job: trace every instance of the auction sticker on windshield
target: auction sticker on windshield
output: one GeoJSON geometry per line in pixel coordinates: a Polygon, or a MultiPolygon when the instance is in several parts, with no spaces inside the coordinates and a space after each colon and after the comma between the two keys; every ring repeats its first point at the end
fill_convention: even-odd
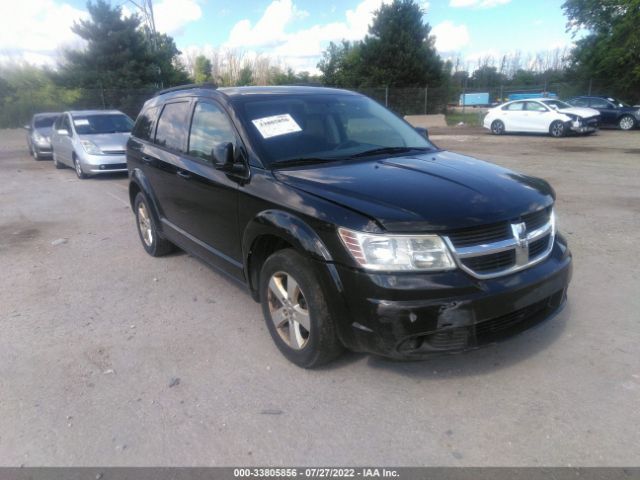
{"type": "Polygon", "coordinates": [[[252,120],[252,122],[256,127],[264,139],[267,139],[273,137],[291,133],[299,132],[302,130],[293,118],[288,114],[282,114],[273,116],[265,117],[258,119],[252,120]]]}
{"type": "Polygon", "coordinates": [[[74,124],[77,126],[87,126],[90,124],[88,119],[85,119],[82,118],[78,119],[74,119],[74,124]]]}

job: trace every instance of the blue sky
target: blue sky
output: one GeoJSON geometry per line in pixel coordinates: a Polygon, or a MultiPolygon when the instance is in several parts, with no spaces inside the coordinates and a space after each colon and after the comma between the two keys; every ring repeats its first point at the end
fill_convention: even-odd
{"type": "MultiPolygon", "coordinates": [[[[179,48],[187,54],[205,53],[221,47],[252,54],[258,53],[274,57],[298,70],[313,70],[321,52],[331,40],[362,38],[365,33],[374,10],[387,0],[238,0],[234,1],[202,0],[154,0],[157,28],[173,36],[179,48]]],[[[459,54],[471,60],[490,54],[495,56],[514,50],[532,53],[570,45],[572,37],[564,31],[566,20],[561,11],[562,0],[421,0],[421,4],[426,11],[424,18],[432,27],[438,49],[444,57],[459,54]]],[[[5,1],[0,9],[0,58],[10,56],[38,63],[54,61],[61,46],[75,46],[77,41],[68,29],[73,20],[86,14],[85,0],[22,0],[9,10],[5,1]],[[30,34],[24,35],[25,28],[30,34]]],[[[126,0],[112,0],[112,4],[121,4],[127,13],[136,8],[126,0]]]]}

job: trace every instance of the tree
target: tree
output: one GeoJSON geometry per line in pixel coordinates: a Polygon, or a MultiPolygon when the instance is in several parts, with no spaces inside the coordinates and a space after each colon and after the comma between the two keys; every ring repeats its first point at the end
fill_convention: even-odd
{"type": "Polygon", "coordinates": [[[562,7],[569,20],[568,29],[576,32],[586,28],[590,33],[576,42],[576,46],[571,54],[572,68],[577,75],[585,80],[593,80],[607,86],[609,93],[625,97],[633,101],[640,99],[640,27],[640,0],[566,0],[562,7]]]}
{"type": "Polygon", "coordinates": [[[196,57],[194,67],[194,79],[195,83],[201,83],[210,82],[212,79],[212,65],[211,61],[207,59],[204,55],[200,55],[196,57]]]}
{"type": "Polygon", "coordinates": [[[249,65],[246,65],[240,70],[239,74],[238,79],[236,83],[237,86],[244,86],[253,85],[253,73],[251,68],[249,65]]]}
{"type": "Polygon", "coordinates": [[[97,0],[95,4],[89,0],[87,8],[91,18],[74,23],[72,31],[86,41],[86,48],[82,50],[67,50],[60,74],[61,81],[65,84],[89,88],[138,88],[152,86],[161,87],[186,80],[187,76],[176,60],[179,53],[172,38],[164,34],[151,35],[140,27],[140,18],[136,15],[123,17],[120,5],[113,7],[103,0],[97,0]]]}
{"type": "Polygon", "coordinates": [[[322,53],[322,58],[318,64],[318,69],[323,73],[322,82],[326,85],[341,87],[352,87],[362,84],[360,46],[359,42],[350,42],[344,40],[338,44],[331,42],[326,50],[322,53]]]}

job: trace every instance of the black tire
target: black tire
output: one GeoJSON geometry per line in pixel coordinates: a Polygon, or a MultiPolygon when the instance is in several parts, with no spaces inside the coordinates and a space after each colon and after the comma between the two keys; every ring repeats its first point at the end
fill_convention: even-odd
{"type": "Polygon", "coordinates": [[[42,160],[43,156],[38,152],[37,148],[32,147],[30,150],[31,150],[32,158],[33,156],[34,160],[38,161],[42,160]]]}
{"type": "Polygon", "coordinates": [[[174,245],[170,242],[158,234],[157,225],[148,203],[143,194],[140,191],[136,196],[134,202],[134,212],[136,219],[136,227],[143,247],[148,254],[154,257],[159,257],[168,254],[174,250],[174,245]],[[151,235],[145,238],[145,234],[142,229],[142,223],[146,224],[146,222],[141,223],[142,207],[147,214],[147,219],[151,235]]]}
{"type": "Polygon", "coordinates": [[[74,170],[78,178],[82,180],[88,178],[87,174],[85,174],[82,170],[81,165],[74,153],[73,158],[74,170]]]}
{"type": "Polygon", "coordinates": [[[495,135],[501,135],[505,133],[505,127],[504,123],[500,120],[496,120],[492,122],[491,127],[491,132],[495,135]]]}
{"type": "Polygon", "coordinates": [[[621,130],[628,131],[633,129],[636,125],[636,121],[634,117],[630,115],[623,115],[618,121],[618,126],[621,130]]]}
{"type": "Polygon", "coordinates": [[[262,308],[267,327],[276,345],[283,355],[294,364],[304,368],[313,368],[329,362],[339,356],[345,350],[338,338],[335,323],[326,300],[326,296],[308,259],[293,249],[284,249],[274,253],[266,260],[261,270],[259,288],[262,308]],[[290,321],[284,320],[277,329],[272,316],[272,309],[279,310],[278,304],[286,311],[285,305],[276,295],[270,292],[270,280],[286,274],[287,290],[289,292],[289,277],[299,286],[299,295],[297,299],[292,299],[291,303],[297,303],[297,307],[291,307],[292,317],[280,317],[284,318],[302,318],[298,314],[301,305],[308,314],[304,317],[309,321],[309,329],[298,326],[301,335],[307,334],[303,345],[298,348],[293,347],[282,337],[287,335],[286,330],[291,331],[290,321]]]}
{"type": "Polygon", "coordinates": [[[555,120],[557,121],[552,122],[549,128],[549,133],[552,137],[557,138],[563,137],[566,134],[565,123],[559,120],[555,120]]]}
{"type": "Polygon", "coordinates": [[[65,167],[65,165],[58,161],[56,156],[55,151],[52,150],[53,163],[55,168],[58,169],[64,169],[65,167]]]}

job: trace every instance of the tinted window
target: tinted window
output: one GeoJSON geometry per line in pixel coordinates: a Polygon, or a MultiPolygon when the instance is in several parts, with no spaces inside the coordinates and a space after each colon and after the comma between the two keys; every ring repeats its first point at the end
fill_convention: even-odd
{"type": "Polygon", "coordinates": [[[52,126],[58,117],[57,114],[56,116],[36,117],[35,116],[34,121],[33,123],[35,128],[48,128],[52,127],[52,126]]]}
{"type": "Polygon", "coordinates": [[[76,131],[78,135],[90,134],[103,134],[123,132],[130,132],[133,124],[130,118],[123,114],[95,114],[91,115],[73,115],[73,123],[76,131]]]}
{"type": "Polygon", "coordinates": [[[214,146],[224,143],[235,143],[235,136],[233,128],[225,112],[219,106],[209,103],[198,103],[195,107],[189,139],[189,154],[200,158],[212,164],[213,158],[211,153],[214,146]]]}
{"type": "Polygon", "coordinates": [[[524,109],[524,102],[515,102],[510,104],[503,107],[503,110],[516,111],[520,111],[524,109]]]}
{"type": "Polygon", "coordinates": [[[592,108],[602,109],[613,108],[613,104],[612,106],[607,100],[603,99],[599,99],[593,98],[590,103],[592,108]]]}
{"type": "Polygon", "coordinates": [[[377,103],[363,96],[343,94],[283,94],[247,96],[235,99],[238,111],[263,161],[267,164],[277,161],[312,158],[323,160],[348,159],[364,152],[382,148],[434,149],[427,139],[400,118],[377,103]]]}
{"type": "Polygon", "coordinates": [[[544,107],[544,106],[537,102],[528,102],[527,101],[525,110],[529,111],[544,112],[548,110],[544,107]]]}
{"type": "Polygon", "coordinates": [[[62,123],[61,128],[64,129],[66,129],[70,134],[72,131],[71,125],[68,115],[65,115],[62,120],[62,123]]]}
{"type": "Polygon", "coordinates": [[[588,99],[581,98],[577,98],[569,101],[570,104],[579,107],[588,107],[588,99]]]}
{"type": "Polygon", "coordinates": [[[165,105],[158,121],[155,138],[155,143],[168,148],[179,151],[183,151],[187,133],[187,122],[189,110],[189,102],[179,102],[177,103],[170,103],[165,105]]]}
{"type": "Polygon", "coordinates": [[[155,125],[158,111],[159,107],[153,107],[148,109],[144,113],[140,114],[132,131],[132,135],[140,139],[145,140],[152,140],[153,136],[153,129],[155,125]]]}

